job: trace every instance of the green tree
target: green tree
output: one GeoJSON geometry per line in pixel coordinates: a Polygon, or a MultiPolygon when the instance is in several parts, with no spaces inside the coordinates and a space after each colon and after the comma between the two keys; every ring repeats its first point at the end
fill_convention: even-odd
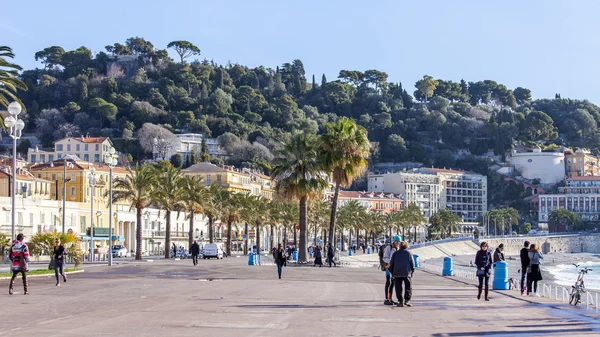
{"type": "Polygon", "coordinates": [[[329,241],[332,242],[340,187],[347,187],[351,185],[354,179],[364,174],[368,166],[368,159],[370,151],[370,144],[368,138],[366,129],[356,124],[354,120],[342,117],[335,124],[331,123],[327,124],[327,132],[321,136],[322,156],[324,170],[331,173],[332,180],[335,185],[335,189],[332,202],[331,215],[329,229],[329,241]]]}
{"type": "MultiPolygon", "coordinates": [[[[7,108],[10,102],[9,100],[18,102],[24,109],[24,106],[20,99],[16,96],[19,90],[25,91],[29,89],[24,82],[18,78],[19,72],[22,68],[14,63],[10,63],[7,59],[10,58],[14,58],[15,56],[10,47],[4,46],[0,46],[0,105],[7,108]]],[[[0,123],[3,129],[5,130],[4,119],[0,114],[0,123]]]]}
{"type": "Polygon", "coordinates": [[[44,65],[44,69],[52,69],[56,66],[60,64],[63,55],[64,55],[65,51],[62,47],[58,46],[52,46],[44,49],[35,53],[35,59],[36,61],[40,60],[44,65]]]}
{"type": "Polygon", "coordinates": [[[414,228],[414,241],[418,240],[417,239],[417,228],[421,226],[425,223],[425,218],[421,210],[417,204],[411,203],[402,212],[402,217],[406,224],[406,225],[414,228]]]}
{"type": "Polygon", "coordinates": [[[555,232],[558,232],[562,227],[564,231],[568,231],[574,227],[580,224],[581,220],[578,214],[570,211],[564,208],[557,208],[552,211],[549,215],[548,221],[549,225],[550,232],[553,227],[555,232]]]}
{"type": "Polygon", "coordinates": [[[273,163],[272,178],[275,183],[275,188],[277,195],[285,199],[299,200],[299,207],[300,211],[299,218],[300,231],[299,258],[299,262],[306,262],[307,258],[306,241],[306,218],[307,212],[306,208],[309,198],[319,195],[328,185],[327,181],[325,178],[326,174],[322,172],[322,166],[319,160],[319,148],[316,137],[311,135],[306,135],[298,133],[293,136],[277,153],[278,154],[273,163]]]}
{"type": "Polygon", "coordinates": [[[185,206],[185,209],[188,214],[189,225],[188,242],[190,248],[192,244],[194,232],[194,215],[202,212],[204,201],[209,198],[209,191],[203,183],[203,178],[195,176],[188,177],[185,178],[182,186],[182,194],[181,198],[185,206]]]}
{"type": "Polygon", "coordinates": [[[130,210],[136,208],[136,260],[142,260],[142,213],[143,209],[149,207],[153,200],[153,192],[157,185],[158,181],[154,168],[151,165],[147,164],[142,166],[136,165],[135,172],[128,168],[128,174],[124,177],[119,177],[114,181],[113,194],[113,203],[124,202],[130,204],[130,210]]]}
{"type": "Polygon", "coordinates": [[[168,44],[166,48],[173,48],[179,54],[182,64],[185,59],[191,56],[196,55],[200,55],[201,52],[199,48],[190,42],[183,40],[176,40],[178,41],[173,41],[168,44]]]}
{"type": "Polygon", "coordinates": [[[422,100],[423,102],[427,102],[428,98],[432,97],[437,86],[438,86],[439,82],[432,77],[428,75],[424,75],[423,78],[415,83],[415,87],[418,89],[415,92],[415,97],[422,100]]]}
{"type": "Polygon", "coordinates": [[[543,112],[539,111],[533,111],[527,115],[521,126],[521,134],[524,139],[533,141],[544,140],[553,140],[557,138],[558,134],[557,130],[554,126],[552,118],[548,115],[543,112]]]}
{"type": "Polygon", "coordinates": [[[157,182],[160,187],[154,190],[152,196],[153,203],[160,209],[165,211],[166,232],[165,235],[165,257],[167,260],[170,256],[171,224],[171,214],[172,212],[185,207],[182,197],[185,181],[179,170],[166,161],[157,162],[155,168],[157,176],[157,182]]]}
{"type": "Polygon", "coordinates": [[[179,153],[175,153],[177,154],[173,154],[170,159],[170,162],[173,166],[174,167],[178,169],[182,168],[183,164],[183,156],[179,153]]]}

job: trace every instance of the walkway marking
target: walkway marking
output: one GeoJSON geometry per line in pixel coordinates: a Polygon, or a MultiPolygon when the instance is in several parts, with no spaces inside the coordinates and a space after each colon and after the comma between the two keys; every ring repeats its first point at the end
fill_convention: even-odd
{"type": "Polygon", "coordinates": [[[53,319],[40,322],[36,323],[38,324],[39,324],[39,325],[48,323],[59,320],[65,319],[73,316],[74,315],[69,315],[67,316],[61,317],[53,319]]]}
{"type": "Polygon", "coordinates": [[[198,328],[214,328],[237,329],[278,329],[278,330],[287,328],[288,324],[281,324],[273,323],[269,324],[247,323],[242,323],[220,322],[204,322],[202,323],[197,323],[185,325],[185,327],[198,328]]]}
{"type": "Polygon", "coordinates": [[[347,322],[368,323],[403,323],[403,321],[399,319],[372,318],[352,317],[335,317],[337,318],[332,318],[323,320],[323,321],[328,322],[347,322]]]}

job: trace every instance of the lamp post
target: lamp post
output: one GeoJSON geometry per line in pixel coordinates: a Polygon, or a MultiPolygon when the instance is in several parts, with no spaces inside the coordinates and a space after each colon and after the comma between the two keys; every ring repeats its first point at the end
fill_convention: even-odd
{"type": "Polygon", "coordinates": [[[16,180],[17,176],[16,167],[16,152],[17,147],[16,142],[21,136],[22,131],[24,127],[24,122],[17,117],[21,112],[21,105],[16,102],[9,103],[8,110],[10,115],[4,121],[5,125],[9,128],[9,134],[13,141],[12,175],[12,191],[11,195],[12,201],[11,213],[12,217],[11,226],[11,240],[15,240],[16,208],[16,191],[17,185],[16,180]]]}
{"type": "Polygon", "coordinates": [[[66,183],[71,179],[67,179],[66,175],[67,171],[67,167],[72,168],[73,166],[71,162],[67,163],[67,155],[64,155],[63,158],[63,193],[62,214],[62,231],[63,235],[65,233],[66,213],[66,200],[67,190],[66,183]]]}
{"type": "Polygon", "coordinates": [[[113,198],[112,194],[113,182],[113,168],[117,165],[117,160],[118,159],[114,158],[115,150],[113,147],[109,147],[108,154],[105,158],[105,162],[109,168],[109,247],[110,251],[109,256],[108,266],[112,266],[112,208],[113,198]]]}
{"type": "Polygon", "coordinates": [[[92,166],[89,173],[88,177],[89,181],[91,198],[91,208],[90,215],[91,219],[90,230],[90,253],[89,262],[94,262],[94,208],[93,204],[94,202],[95,184],[96,186],[95,170],[94,166],[92,166]]]}

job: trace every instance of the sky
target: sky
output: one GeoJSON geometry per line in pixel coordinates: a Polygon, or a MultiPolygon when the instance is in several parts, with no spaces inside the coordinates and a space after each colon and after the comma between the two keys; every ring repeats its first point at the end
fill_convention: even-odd
{"type": "MultiPolygon", "coordinates": [[[[272,68],[299,58],[304,64],[308,80],[315,74],[318,82],[323,73],[332,81],[342,69],[357,70],[377,69],[388,73],[389,81],[400,82],[412,93],[416,81],[426,74],[440,79],[459,81],[494,80],[512,89],[521,86],[531,89],[534,98],[553,98],[556,92],[564,98],[587,99],[600,105],[600,92],[596,86],[600,71],[597,65],[600,53],[600,21],[596,18],[600,10],[600,1],[587,0],[573,1],[538,0],[468,1],[433,0],[429,1],[299,0],[295,1],[273,0],[203,1],[105,0],[101,1],[53,0],[51,5],[34,5],[29,1],[11,1],[2,5],[4,9],[0,14],[0,45],[11,46],[16,54],[16,63],[27,69],[43,66],[34,59],[34,53],[54,44],[70,51],[84,45],[96,53],[104,50],[104,46],[125,41],[128,37],[141,36],[162,50],[172,40],[189,40],[202,50],[201,59],[213,60],[219,64],[236,63],[252,67],[262,65],[272,68]]],[[[171,57],[179,59],[174,52],[170,51],[171,57]]]]}

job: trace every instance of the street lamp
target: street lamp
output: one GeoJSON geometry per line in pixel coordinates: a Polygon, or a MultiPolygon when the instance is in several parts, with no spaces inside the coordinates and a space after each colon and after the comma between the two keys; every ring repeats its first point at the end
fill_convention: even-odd
{"type": "Polygon", "coordinates": [[[67,162],[67,160],[69,156],[68,155],[64,155],[62,159],[63,159],[63,195],[62,216],[62,231],[63,235],[65,233],[66,211],[66,200],[67,190],[66,183],[71,179],[67,179],[66,175],[67,171],[67,167],[69,168],[73,168],[73,164],[71,162],[67,162]]]}
{"type": "Polygon", "coordinates": [[[94,200],[94,195],[95,191],[94,189],[96,184],[95,169],[92,165],[89,171],[90,171],[88,176],[90,188],[91,200],[91,209],[90,214],[91,218],[90,233],[90,253],[89,262],[93,262],[94,258],[94,206],[93,208],[94,200]]]}
{"type": "MultiPolygon", "coordinates": [[[[115,150],[112,146],[108,150],[108,154],[105,158],[105,162],[109,168],[109,215],[113,214],[112,213],[112,208],[113,198],[112,194],[113,182],[113,169],[117,164],[117,160],[118,159],[114,158],[115,150]]],[[[108,266],[112,266],[112,216],[109,216],[109,248],[110,250],[108,266]]]]}
{"type": "Polygon", "coordinates": [[[21,105],[16,102],[9,103],[8,110],[10,115],[4,121],[5,125],[9,128],[9,134],[13,141],[12,177],[12,191],[11,195],[12,199],[12,205],[11,212],[12,218],[11,239],[15,241],[16,207],[16,191],[17,185],[16,180],[17,176],[16,167],[16,160],[17,148],[16,141],[21,137],[24,126],[24,122],[17,117],[21,112],[21,105]]]}

